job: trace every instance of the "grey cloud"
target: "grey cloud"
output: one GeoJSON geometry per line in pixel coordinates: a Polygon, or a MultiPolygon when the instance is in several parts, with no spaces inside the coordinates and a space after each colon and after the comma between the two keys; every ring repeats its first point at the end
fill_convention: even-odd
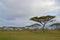
{"type": "MultiPolygon", "coordinates": [[[[53,11],[53,10],[56,10],[59,6],[57,6],[57,3],[54,0],[0,0],[1,2],[0,2],[0,18],[4,19],[2,23],[3,24],[3,22],[6,23],[8,25],[8,24],[11,24],[12,25],[13,24],[13,25],[15,24],[15,25],[20,25],[21,24],[23,26],[23,23],[25,25],[25,24],[31,24],[31,21],[29,22],[29,18],[31,18],[32,16],[42,16],[42,15],[46,15],[49,14],[48,12],[53,11]],[[6,20],[5,22],[4,20],[6,20]],[[56,7],[58,7],[56,8],[56,7]],[[55,4],[56,3],[56,4],[55,4]],[[7,23],[6,22],[7,22],[7,23]]],[[[58,5],[59,5],[59,4],[58,5]]],[[[59,13],[58,14],[59,14],[59,13]]],[[[51,14],[52,15],[52,14],[51,14]]],[[[33,22],[32,23],[33,23],[33,22]]]]}

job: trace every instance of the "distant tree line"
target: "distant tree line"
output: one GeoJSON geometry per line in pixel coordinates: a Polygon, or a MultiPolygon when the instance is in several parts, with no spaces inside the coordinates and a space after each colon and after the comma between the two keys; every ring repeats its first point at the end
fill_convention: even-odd
{"type": "Polygon", "coordinates": [[[26,28],[24,27],[19,27],[7,26],[9,27],[4,26],[2,27],[0,27],[0,30],[5,31],[10,31],[8,30],[12,31],[19,30],[24,30],[26,28]]]}

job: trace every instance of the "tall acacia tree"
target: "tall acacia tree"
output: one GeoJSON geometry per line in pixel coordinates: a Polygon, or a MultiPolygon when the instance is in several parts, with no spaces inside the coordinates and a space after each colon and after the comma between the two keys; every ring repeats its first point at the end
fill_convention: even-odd
{"type": "Polygon", "coordinates": [[[47,23],[49,22],[53,22],[55,20],[51,20],[56,17],[54,16],[52,16],[48,15],[46,16],[37,17],[33,17],[29,20],[32,20],[40,23],[40,25],[44,27],[42,27],[42,32],[44,32],[44,28],[47,23]]]}
{"type": "Polygon", "coordinates": [[[54,23],[51,25],[49,25],[57,28],[55,29],[60,29],[60,23],[54,23]]]}

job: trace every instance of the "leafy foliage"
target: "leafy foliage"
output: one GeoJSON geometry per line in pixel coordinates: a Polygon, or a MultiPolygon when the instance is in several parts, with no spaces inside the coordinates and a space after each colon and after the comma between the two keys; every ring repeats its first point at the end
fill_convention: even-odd
{"type": "Polygon", "coordinates": [[[60,23],[54,23],[51,25],[49,25],[57,28],[55,29],[60,29],[60,23]]]}
{"type": "Polygon", "coordinates": [[[55,23],[51,25],[49,26],[60,26],[60,23],[55,23]]]}
{"type": "Polygon", "coordinates": [[[54,16],[47,15],[49,16],[44,16],[38,17],[34,17],[29,20],[31,20],[41,23],[41,24],[46,23],[52,19],[56,17],[54,16]]]}

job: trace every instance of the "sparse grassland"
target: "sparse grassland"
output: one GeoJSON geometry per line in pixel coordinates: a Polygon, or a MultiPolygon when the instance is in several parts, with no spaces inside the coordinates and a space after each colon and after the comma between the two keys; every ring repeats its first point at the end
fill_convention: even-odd
{"type": "Polygon", "coordinates": [[[46,32],[34,31],[33,32],[27,31],[7,31],[1,32],[0,30],[0,40],[60,40],[60,31],[50,31],[46,32]]]}

